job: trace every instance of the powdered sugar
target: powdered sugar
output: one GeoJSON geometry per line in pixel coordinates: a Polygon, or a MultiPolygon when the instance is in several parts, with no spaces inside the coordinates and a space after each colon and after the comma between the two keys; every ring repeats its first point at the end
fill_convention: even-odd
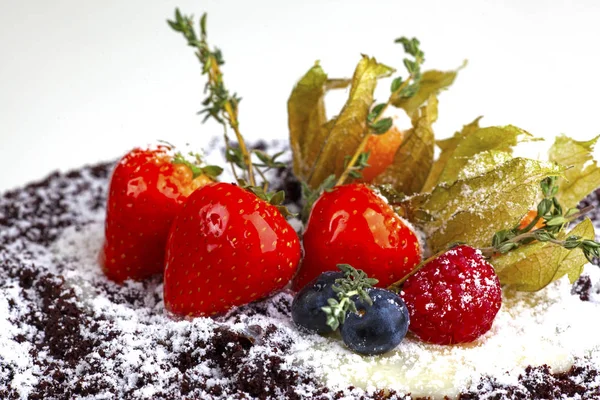
{"type": "Polygon", "coordinates": [[[160,278],[117,285],[105,280],[96,260],[103,236],[105,173],[97,177],[89,170],[83,170],[81,176],[55,177],[47,185],[0,198],[0,260],[3,265],[0,280],[0,397],[33,398],[180,398],[185,396],[197,398],[259,397],[286,398],[332,398],[339,389],[338,398],[356,398],[383,388],[420,396],[456,395],[460,391],[482,391],[478,386],[498,395],[500,384],[519,387],[525,366],[549,364],[554,372],[568,370],[574,361],[586,366],[600,368],[600,338],[590,326],[590,315],[599,315],[600,272],[591,265],[585,269],[592,282],[591,302],[584,302],[570,293],[572,287],[564,279],[535,294],[504,292],[504,304],[490,332],[473,344],[457,346],[427,345],[410,336],[394,351],[381,357],[363,357],[348,351],[338,337],[324,337],[301,333],[292,324],[289,314],[292,293],[284,291],[265,301],[239,308],[218,319],[173,320],[166,315],[162,299],[162,283],[160,278]],[[488,379],[495,378],[495,387],[488,379]]]}
{"type": "Polygon", "coordinates": [[[589,359],[597,368],[600,339],[594,331],[589,329],[589,316],[598,314],[600,308],[598,304],[581,302],[576,296],[571,295],[568,281],[562,280],[537,293],[517,293],[508,291],[504,296],[504,304],[496,319],[491,331],[475,342],[467,345],[441,346],[425,344],[410,335],[396,350],[381,357],[361,357],[346,350],[338,339],[315,338],[307,348],[296,347],[298,357],[324,375],[328,383],[343,386],[351,384],[367,389],[387,387],[402,392],[410,392],[414,395],[441,398],[445,395],[454,396],[477,385],[483,376],[492,377],[504,384],[516,385],[524,367],[548,364],[554,372],[564,372],[570,368],[575,359],[589,359]]]}
{"type": "MultiPolygon", "coordinates": [[[[314,369],[331,386],[339,389],[355,385],[366,390],[389,388],[406,393],[410,392],[417,396],[440,397],[446,395],[453,396],[477,382],[481,376],[491,376],[506,384],[516,384],[523,369],[529,365],[548,365],[556,372],[567,371],[576,357],[584,358],[599,351],[600,337],[588,329],[588,318],[599,311],[596,304],[582,302],[570,293],[570,286],[565,279],[540,292],[531,294],[505,292],[503,306],[490,333],[473,344],[462,346],[443,346],[427,345],[410,336],[396,351],[383,357],[372,358],[359,356],[347,350],[338,338],[331,339],[298,334],[290,322],[289,316],[278,311],[273,305],[285,297],[290,301],[289,294],[282,293],[266,304],[267,316],[243,318],[241,323],[224,322],[232,329],[242,332],[247,326],[255,324],[264,328],[272,322],[281,328],[279,339],[291,338],[294,343],[286,360],[290,366],[299,364],[314,369]]],[[[160,335],[160,331],[149,327],[147,331],[139,331],[140,321],[138,310],[114,304],[101,297],[95,297],[91,302],[95,314],[111,315],[124,335],[122,345],[130,350],[121,362],[124,368],[133,369],[138,368],[144,354],[149,355],[146,344],[153,341],[152,335],[160,335]]],[[[80,260],[84,270],[66,275],[71,277],[79,275],[87,280],[97,278],[98,269],[91,254],[97,254],[93,244],[100,242],[99,228],[97,223],[80,232],[67,231],[55,246],[64,255],[70,255],[80,260]]],[[[207,340],[215,325],[213,321],[201,318],[193,321],[194,332],[207,340]]],[[[156,319],[176,331],[191,323],[162,320],[165,312],[161,304],[155,305],[156,319]]],[[[160,298],[160,284],[155,291],[160,298]]],[[[148,366],[155,365],[146,358],[148,366]]]]}
{"type": "Polygon", "coordinates": [[[290,294],[282,294],[243,312],[236,310],[219,321],[206,318],[178,321],[169,318],[165,312],[162,299],[162,284],[159,278],[141,282],[128,282],[120,286],[105,280],[96,259],[103,240],[103,208],[98,206],[96,184],[106,188],[106,168],[101,180],[90,177],[87,170],[66,178],[54,177],[39,188],[9,194],[0,199],[1,218],[0,257],[5,265],[1,272],[0,319],[9,329],[0,330],[0,398],[180,398],[185,395],[197,398],[227,398],[239,392],[259,396],[266,392],[276,397],[297,389],[313,395],[319,386],[310,383],[312,379],[298,375],[292,362],[287,366],[277,353],[293,340],[284,330],[279,330],[272,324],[288,318],[290,294]],[[30,241],[26,235],[39,218],[47,221],[30,241]],[[274,369],[279,376],[270,377],[274,369]],[[59,227],[52,223],[62,221],[59,227]]]}
{"type": "Polygon", "coordinates": [[[31,345],[25,341],[20,343],[14,339],[19,335],[27,335],[27,329],[22,329],[12,324],[9,302],[14,303],[13,307],[20,309],[18,292],[18,288],[13,287],[5,290],[4,296],[0,298],[0,324],[3,328],[4,333],[0,337],[0,358],[3,367],[4,363],[12,365],[17,372],[11,379],[4,368],[0,368],[0,381],[12,380],[12,384],[16,387],[21,398],[27,398],[31,389],[37,382],[35,371],[31,357],[29,355],[31,345]]]}

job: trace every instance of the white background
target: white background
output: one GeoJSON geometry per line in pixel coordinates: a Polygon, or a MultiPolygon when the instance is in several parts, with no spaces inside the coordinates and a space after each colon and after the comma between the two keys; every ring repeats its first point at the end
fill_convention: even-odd
{"type": "MultiPolygon", "coordinates": [[[[200,109],[203,79],[191,48],[165,24],[176,6],[197,16],[208,11],[209,40],[224,50],[226,84],[243,97],[240,114],[242,132],[249,138],[287,137],[286,99],[296,80],[318,59],[332,78],[350,76],[361,53],[377,56],[378,60],[401,69],[402,51],[392,40],[402,35],[419,37],[426,55],[425,68],[453,69],[468,59],[468,67],[461,72],[453,87],[440,97],[440,118],[436,126],[437,135],[446,137],[481,114],[485,125],[514,124],[546,139],[563,132],[584,140],[599,133],[600,9],[599,1],[355,1],[184,1],[112,0],[14,1],[0,0],[0,191],[43,177],[52,170],[76,167],[86,163],[117,158],[133,146],[163,139],[178,143],[189,141],[201,145],[221,130],[213,125],[203,125],[195,112],[200,109]]],[[[387,83],[378,93],[381,100],[387,94],[387,83]]],[[[343,100],[341,96],[331,99],[336,106],[343,100]]]]}

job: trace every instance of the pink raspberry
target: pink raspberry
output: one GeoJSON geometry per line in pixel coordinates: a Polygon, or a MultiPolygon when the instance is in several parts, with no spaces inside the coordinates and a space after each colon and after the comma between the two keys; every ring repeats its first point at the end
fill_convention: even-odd
{"type": "Polygon", "coordinates": [[[491,328],[494,319],[501,306],[501,287],[497,276],[493,268],[482,256],[480,252],[470,247],[462,245],[450,250],[428,263],[405,282],[401,294],[407,306],[410,317],[409,329],[423,341],[436,344],[451,344],[472,342],[491,328]]]}

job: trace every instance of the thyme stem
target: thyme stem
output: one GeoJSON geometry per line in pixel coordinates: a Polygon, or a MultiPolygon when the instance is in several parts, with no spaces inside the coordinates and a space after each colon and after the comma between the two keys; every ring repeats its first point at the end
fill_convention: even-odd
{"type": "Polygon", "coordinates": [[[234,111],[230,101],[227,101],[224,105],[225,110],[228,115],[228,120],[237,138],[240,150],[243,156],[243,159],[247,169],[249,183],[252,187],[256,185],[255,180],[252,161],[251,160],[251,156],[248,150],[243,137],[240,132],[239,128],[239,124],[237,118],[237,113],[234,111]]]}
{"type": "MultiPolygon", "coordinates": [[[[206,118],[212,117],[225,127],[225,137],[226,147],[228,151],[232,149],[227,136],[227,123],[234,132],[239,145],[242,162],[245,167],[248,180],[251,186],[255,186],[255,180],[251,155],[240,131],[237,110],[237,105],[239,101],[235,94],[230,95],[224,84],[222,72],[220,66],[224,63],[221,51],[216,48],[211,50],[207,41],[206,22],[206,13],[200,20],[200,35],[198,36],[193,26],[192,17],[183,15],[177,8],[175,14],[175,19],[167,21],[173,30],[182,33],[187,41],[188,45],[196,49],[195,54],[202,66],[202,74],[208,75],[208,81],[205,87],[208,96],[203,103],[206,108],[199,113],[206,113],[206,118]]],[[[234,162],[231,163],[234,176],[236,176],[234,162]]]]}
{"type": "Polygon", "coordinates": [[[259,169],[261,168],[257,168],[256,170],[263,180],[263,187],[262,185],[263,191],[267,192],[268,190],[268,181],[264,173],[259,169]]]}
{"type": "Polygon", "coordinates": [[[348,163],[345,169],[336,183],[335,186],[343,185],[359,157],[364,150],[368,141],[370,134],[366,134],[361,141],[358,147],[350,161],[348,163]]]}
{"type": "MultiPolygon", "coordinates": [[[[537,230],[532,230],[518,235],[508,240],[503,243],[518,243],[526,239],[535,238],[537,230]]],[[[585,215],[594,209],[594,206],[587,206],[576,213],[566,218],[566,224],[580,217],[585,215]]],[[[498,252],[498,248],[494,246],[482,248],[480,250],[485,258],[491,258],[498,252]]],[[[550,238],[547,241],[564,247],[565,241],[550,238]]]]}
{"type": "MultiPolygon", "coordinates": [[[[249,153],[243,137],[239,129],[239,123],[237,117],[237,112],[232,105],[230,99],[225,99],[222,110],[222,113],[235,133],[247,172],[249,184],[255,187],[255,180],[253,170],[253,166],[250,153],[249,153]]],[[[209,78],[209,84],[216,85],[223,85],[223,74],[220,68],[217,60],[214,55],[207,52],[210,61],[209,78]]],[[[206,43],[206,35],[203,31],[202,36],[202,40],[206,43]]],[[[198,57],[201,58],[201,50],[198,50],[198,57]]],[[[226,145],[229,149],[229,143],[227,140],[226,145]]],[[[235,169],[233,164],[231,169],[235,169]]]]}
{"type": "MultiPolygon", "coordinates": [[[[230,141],[227,132],[227,126],[223,124],[223,130],[224,130],[223,134],[226,147],[226,151],[231,148],[230,141]]],[[[235,167],[235,165],[233,161],[229,161],[235,181],[237,182],[239,178],[238,177],[235,167]]]]}

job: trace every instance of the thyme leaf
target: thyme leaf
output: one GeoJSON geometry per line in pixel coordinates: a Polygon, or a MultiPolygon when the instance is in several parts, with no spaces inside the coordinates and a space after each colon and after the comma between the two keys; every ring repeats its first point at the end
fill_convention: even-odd
{"type": "Polygon", "coordinates": [[[322,307],[323,312],[325,312],[327,324],[335,331],[339,326],[344,323],[348,312],[356,312],[357,310],[354,298],[358,297],[372,306],[372,300],[368,294],[368,290],[378,283],[378,279],[369,278],[365,272],[361,270],[357,270],[348,264],[338,264],[337,266],[344,274],[344,278],[336,279],[336,283],[332,286],[337,298],[331,298],[327,300],[328,306],[322,307]]]}

